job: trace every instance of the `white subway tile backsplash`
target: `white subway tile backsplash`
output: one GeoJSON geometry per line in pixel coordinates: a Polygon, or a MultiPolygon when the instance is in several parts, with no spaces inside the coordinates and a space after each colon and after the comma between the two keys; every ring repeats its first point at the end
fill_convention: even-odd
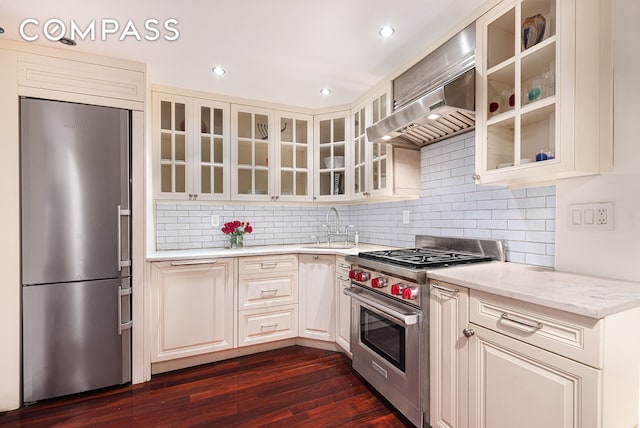
{"type": "MultiPolygon", "coordinates": [[[[361,242],[404,247],[414,246],[415,234],[424,234],[506,240],[508,261],[553,267],[555,263],[555,209],[556,205],[555,186],[524,189],[510,189],[494,186],[476,186],[471,177],[475,170],[475,138],[473,133],[467,133],[421,148],[421,196],[419,200],[335,206],[339,212],[341,226],[352,224],[359,230],[361,242]],[[402,210],[410,210],[410,225],[402,224],[402,210]]],[[[252,222],[254,233],[245,236],[246,245],[296,244],[313,242],[312,235],[324,236],[325,230],[323,226],[329,205],[291,205],[265,206],[226,204],[156,203],[156,249],[161,250],[192,248],[219,248],[225,245],[227,238],[220,230],[225,222],[236,220],[252,222]],[[220,216],[220,225],[214,228],[209,224],[212,213],[220,216]]]]}

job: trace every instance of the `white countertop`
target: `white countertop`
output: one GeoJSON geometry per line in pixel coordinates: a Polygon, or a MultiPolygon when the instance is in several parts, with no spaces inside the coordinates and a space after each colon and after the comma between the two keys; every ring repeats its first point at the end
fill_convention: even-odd
{"type": "Polygon", "coordinates": [[[447,282],[472,289],[508,297],[597,319],[626,310],[640,307],[640,283],[610,279],[556,271],[551,269],[515,263],[488,262],[433,270],[428,273],[429,278],[447,282]]]}
{"type": "Polygon", "coordinates": [[[371,251],[394,248],[394,247],[361,243],[357,246],[350,248],[330,248],[322,245],[316,246],[312,244],[279,245],[261,246],[249,246],[239,249],[216,248],[184,250],[176,250],[156,251],[147,255],[147,261],[185,260],[190,259],[215,258],[238,257],[263,255],[286,254],[296,253],[299,254],[322,254],[353,255],[357,254],[361,251],[371,251]]]}

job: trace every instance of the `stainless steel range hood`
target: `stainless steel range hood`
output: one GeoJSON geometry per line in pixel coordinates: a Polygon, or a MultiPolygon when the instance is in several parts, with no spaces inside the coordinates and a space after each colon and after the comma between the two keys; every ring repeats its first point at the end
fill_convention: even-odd
{"type": "Polygon", "coordinates": [[[472,130],[475,126],[475,24],[471,24],[393,81],[394,112],[366,129],[369,142],[382,142],[417,150],[421,147],[454,135],[472,130]]]}

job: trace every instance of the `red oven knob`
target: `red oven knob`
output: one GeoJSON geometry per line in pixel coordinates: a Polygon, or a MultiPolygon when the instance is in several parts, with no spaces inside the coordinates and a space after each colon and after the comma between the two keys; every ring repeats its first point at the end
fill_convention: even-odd
{"type": "Polygon", "coordinates": [[[365,281],[369,280],[370,276],[370,275],[368,272],[356,271],[355,276],[355,280],[358,281],[365,281]]]}
{"type": "Polygon", "coordinates": [[[359,271],[354,270],[350,270],[348,274],[348,277],[351,279],[355,279],[356,275],[356,273],[359,271]]]}
{"type": "Polygon", "coordinates": [[[403,291],[404,285],[401,283],[397,283],[392,285],[390,290],[392,295],[399,296],[402,294],[402,289],[403,291]]]}
{"type": "Polygon", "coordinates": [[[381,277],[378,277],[373,279],[372,278],[371,285],[374,288],[383,288],[387,286],[387,281],[385,278],[381,277]]]}
{"type": "Polygon", "coordinates": [[[412,300],[417,298],[418,294],[418,288],[416,287],[406,287],[402,289],[402,298],[406,300],[412,300]]]}

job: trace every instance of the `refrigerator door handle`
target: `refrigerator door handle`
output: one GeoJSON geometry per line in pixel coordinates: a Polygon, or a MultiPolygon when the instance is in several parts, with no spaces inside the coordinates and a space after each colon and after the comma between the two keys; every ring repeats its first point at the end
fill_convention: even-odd
{"type": "Polygon", "coordinates": [[[118,334],[121,335],[123,330],[132,329],[133,320],[123,323],[122,322],[122,296],[128,296],[132,295],[132,288],[127,288],[123,289],[122,286],[118,286],[118,334]]]}
{"type": "Polygon", "coordinates": [[[118,267],[118,271],[121,271],[123,267],[131,266],[131,260],[122,260],[122,232],[121,217],[124,216],[130,217],[131,213],[130,209],[121,209],[121,205],[117,205],[117,249],[118,267]]]}

